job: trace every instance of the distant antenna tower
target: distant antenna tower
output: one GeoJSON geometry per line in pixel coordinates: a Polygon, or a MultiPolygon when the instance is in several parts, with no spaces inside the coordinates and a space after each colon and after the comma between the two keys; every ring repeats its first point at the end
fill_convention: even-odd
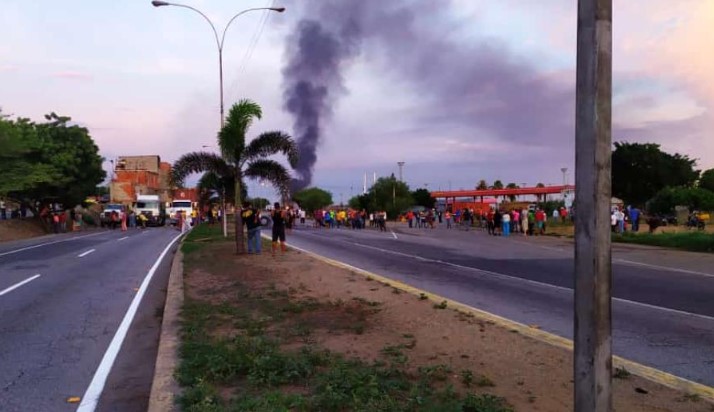
{"type": "Polygon", "coordinates": [[[406,162],[402,161],[397,162],[397,163],[399,167],[399,180],[403,182],[403,166],[406,164],[404,163],[406,162]]]}

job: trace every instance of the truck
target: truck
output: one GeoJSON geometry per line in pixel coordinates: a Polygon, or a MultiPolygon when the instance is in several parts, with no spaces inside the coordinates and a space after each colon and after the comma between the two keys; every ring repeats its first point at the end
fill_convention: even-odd
{"type": "Polygon", "coordinates": [[[162,226],[165,224],[166,212],[164,204],[160,200],[159,195],[137,195],[137,200],[134,209],[137,215],[142,213],[148,219],[146,223],[149,226],[162,226]]]}
{"type": "Polygon", "coordinates": [[[193,209],[193,203],[191,200],[183,199],[177,199],[172,202],[171,207],[167,210],[167,214],[169,221],[173,226],[178,220],[178,213],[185,213],[185,217],[191,217],[193,209]]]}
{"type": "Polygon", "coordinates": [[[104,208],[100,215],[100,223],[101,227],[108,227],[115,228],[122,219],[126,211],[125,206],[121,204],[107,204],[104,208]],[[112,221],[112,213],[116,212],[118,216],[118,220],[115,222],[112,221]]]}

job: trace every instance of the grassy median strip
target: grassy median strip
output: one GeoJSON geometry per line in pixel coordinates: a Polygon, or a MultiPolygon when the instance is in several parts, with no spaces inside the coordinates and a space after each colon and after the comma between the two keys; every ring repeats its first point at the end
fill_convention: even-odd
{"type": "MultiPolygon", "coordinates": [[[[448,374],[459,375],[445,365],[416,365],[409,359],[409,350],[418,343],[411,335],[405,333],[401,340],[376,352],[373,359],[362,359],[322,348],[316,341],[317,334],[337,336],[358,336],[373,325],[373,317],[382,310],[380,302],[358,297],[347,300],[317,299],[306,295],[301,287],[282,288],[269,280],[256,287],[256,282],[244,282],[238,275],[229,287],[224,285],[195,294],[188,292],[183,311],[182,344],[180,350],[181,361],[177,372],[178,380],[185,390],[179,400],[184,411],[386,411],[446,411],[503,412],[512,410],[502,397],[459,391],[445,381],[448,374]]],[[[224,268],[221,259],[207,259],[211,251],[202,245],[220,241],[220,237],[214,239],[214,229],[191,232],[185,244],[187,266],[199,271],[209,271],[224,268]]],[[[462,371],[464,386],[479,387],[471,371],[462,371]]]]}
{"type": "Polygon", "coordinates": [[[628,232],[621,234],[613,234],[612,237],[613,242],[629,243],[663,247],[679,249],[688,251],[714,253],[714,233],[709,233],[697,231],[691,232],[677,232],[671,233],[665,232],[653,234],[647,233],[638,233],[628,232]]]}
{"type": "MultiPolygon", "coordinates": [[[[418,368],[416,372],[411,371],[406,351],[410,343],[385,347],[382,351],[382,359],[370,362],[325,350],[311,342],[310,336],[314,328],[325,327],[312,320],[310,314],[338,311],[351,315],[358,324],[377,310],[370,302],[322,302],[292,299],[287,291],[269,289],[260,291],[242,290],[239,303],[234,304],[187,301],[184,310],[183,342],[178,376],[180,384],[186,388],[180,402],[184,411],[335,411],[356,410],[411,411],[510,411],[504,400],[487,394],[459,396],[450,385],[438,385],[450,371],[445,365],[418,368]],[[230,399],[225,398],[226,388],[233,388],[230,399]]],[[[327,325],[337,332],[358,333],[347,323],[327,325]]]]}

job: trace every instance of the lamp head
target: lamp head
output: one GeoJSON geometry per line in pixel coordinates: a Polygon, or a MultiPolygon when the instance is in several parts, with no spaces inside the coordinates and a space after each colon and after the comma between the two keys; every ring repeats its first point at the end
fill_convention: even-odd
{"type": "Polygon", "coordinates": [[[276,8],[271,8],[269,9],[280,13],[281,13],[285,11],[287,9],[284,7],[280,7],[276,8]]]}
{"type": "Polygon", "coordinates": [[[171,5],[168,2],[156,0],[154,0],[151,3],[154,7],[158,7],[171,5]]]}

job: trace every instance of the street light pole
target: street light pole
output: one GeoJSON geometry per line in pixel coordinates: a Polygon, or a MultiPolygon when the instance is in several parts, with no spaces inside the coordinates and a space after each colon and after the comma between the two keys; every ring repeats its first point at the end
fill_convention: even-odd
{"type": "Polygon", "coordinates": [[[224,125],[224,98],[223,75],[223,59],[222,55],[225,38],[228,29],[236,18],[248,12],[252,11],[267,10],[279,12],[281,13],[285,11],[284,7],[251,8],[242,11],[233,16],[226,25],[219,40],[218,32],[212,21],[201,11],[191,6],[177,3],[155,0],[150,3],[155,7],[172,6],[185,8],[193,11],[201,15],[210,26],[213,32],[218,51],[219,67],[220,108],[220,121],[221,129],[224,125]]]}
{"type": "MultiPolygon", "coordinates": [[[[210,26],[214,35],[215,40],[218,51],[219,69],[220,114],[220,127],[223,128],[225,119],[224,112],[224,97],[223,74],[223,59],[222,55],[225,38],[228,29],[235,19],[250,11],[266,10],[275,11],[281,13],[285,11],[285,7],[252,8],[241,11],[233,16],[226,25],[220,38],[213,22],[201,11],[191,6],[177,3],[155,0],[150,3],[155,7],[170,6],[182,7],[193,11],[201,15],[210,26]]],[[[223,231],[224,237],[227,237],[227,223],[225,195],[225,187],[224,189],[222,219],[223,231]]],[[[235,205],[236,211],[239,205],[235,205]]]]}
{"type": "Polygon", "coordinates": [[[577,214],[575,224],[574,367],[574,386],[575,412],[604,412],[612,410],[611,266],[611,242],[609,209],[611,193],[611,123],[612,79],[612,0],[579,0],[577,26],[576,115],[576,153],[575,174],[577,214]]]}

